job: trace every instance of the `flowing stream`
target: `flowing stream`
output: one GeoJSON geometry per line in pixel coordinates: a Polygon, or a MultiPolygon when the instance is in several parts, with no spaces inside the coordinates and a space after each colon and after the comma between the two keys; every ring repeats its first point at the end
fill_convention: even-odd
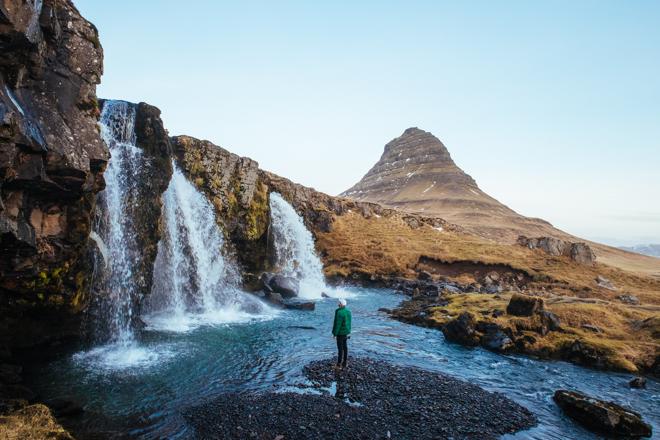
{"type": "MultiPolygon", "coordinates": [[[[303,382],[302,368],[308,361],[335,356],[336,348],[330,332],[336,300],[317,300],[315,311],[284,311],[270,320],[200,326],[190,331],[179,332],[148,330],[141,341],[149,351],[162,356],[127,370],[92,369],[69,356],[65,356],[33,371],[41,395],[72,399],[83,404],[86,412],[76,423],[80,432],[123,431],[142,438],[190,438],[192,433],[179,413],[183,409],[226,392],[247,391],[271,391],[303,382]]],[[[630,375],[595,371],[562,362],[544,362],[520,356],[503,356],[479,348],[471,349],[445,342],[442,332],[393,321],[377,309],[381,307],[392,308],[404,298],[388,290],[352,288],[348,300],[353,316],[353,332],[349,347],[349,356],[359,355],[446,373],[477,384],[489,390],[501,392],[534,412],[541,424],[530,431],[519,433],[513,438],[562,439],[598,439],[563,415],[552,400],[552,393],[559,388],[576,389],[600,398],[610,399],[636,409],[653,425],[656,433],[660,427],[660,384],[650,379],[646,390],[629,389],[627,385],[630,375]]]]}
{"type": "MultiPolygon", "coordinates": [[[[211,204],[176,167],[163,199],[162,236],[154,269],[154,284],[142,315],[147,327],[138,333],[132,330],[136,299],[134,275],[141,256],[134,238],[132,219],[123,212],[145,163],[133,132],[135,113],[130,103],[106,102],[101,119],[103,134],[113,155],[105,175],[108,188],[100,195],[100,215],[92,236],[100,253],[96,291],[104,293],[95,305],[101,331],[97,347],[65,353],[44,365],[33,365],[25,372],[41,399],[70,399],[84,406],[84,414],[67,422],[82,437],[90,437],[189,438],[195,436],[180,413],[187,408],[227,392],[294,390],[306,381],[301,370],[309,361],[334,356],[335,348],[330,332],[336,300],[319,298],[326,287],[312,236],[292,206],[276,193],[270,195],[271,221],[270,234],[280,272],[299,279],[302,297],[317,299],[315,311],[284,310],[276,312],[252,296],[240,291],[240,275],[226,246],[211,204]]],[[[566,363],[541,361],[519,356],[502,356],[479,348],[471,349],[445,342],[441,332],[394,321],[377,309],[395,307],[404,297],[386,289],[351,288],[333,291],[334,295],[347,297],[353,316],[353,331],[348,356],[364,356],[446,373],[477,384],[488,390],[501,392],[536,413],[540,425],[511,438],[586,439],[598,438],[565,417],[551,399],[554,391],[560,388],[575,389],[629,406],[642,414],[657,433],[660,428],[660,383],[650,379],[645,390],[628,389],[629,375],[590,370],[566,363]]]]}

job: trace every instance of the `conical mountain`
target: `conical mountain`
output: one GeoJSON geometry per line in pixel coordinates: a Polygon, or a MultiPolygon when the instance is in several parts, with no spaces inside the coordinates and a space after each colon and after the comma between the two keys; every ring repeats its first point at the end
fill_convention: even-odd
{"type": "Polygon", "coordinates": [[[521,235],[566,237],[567,235],[544,220],[524,217],[481,190],[473,179],[455,164],[444,144],[432,134],[415,127],[406,129],[403,134],[387,144],[380,159],[358,183],[341,195],[358,200],[375,202],[408,211],[438,216],[463,227],[468,231],[498,242],[513,242],[521,235]]]}

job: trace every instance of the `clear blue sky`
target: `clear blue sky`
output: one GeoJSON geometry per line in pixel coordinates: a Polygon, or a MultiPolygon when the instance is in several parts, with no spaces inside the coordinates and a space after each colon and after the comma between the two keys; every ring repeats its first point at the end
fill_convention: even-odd
{"type": "Polygon", "coordinates": [[[261,2],[77,0],[75,5],[98,27],[105,52],[105,73],[97,94],[102,97],[148,102],[159,107],[170,134],[185,134],[208,139],[236,153],[257,159],[263,168],[334,195],[354,184],[379,159],[384,144],[412,125],[432,132],[446,144],[458,165],[475,178],[482,189],[523,214],[544,218],[570,233],[615,244],[660,241],[660,1],[443,2],[387,1],[341,2],[261,2]]]}

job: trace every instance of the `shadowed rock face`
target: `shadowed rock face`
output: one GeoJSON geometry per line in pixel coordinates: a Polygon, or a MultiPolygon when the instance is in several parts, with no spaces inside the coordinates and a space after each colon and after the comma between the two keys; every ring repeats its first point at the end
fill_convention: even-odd
{"type": "MultiPolygon", "coordinates": [[[[104,187],[102,173],[109,157],[107,148],[100,137],[97,124],[99,113],[95,90],[102,73],[102,52],[96,28],[82,17],[70,1],[54,0],[35,2],[4,0],[0,2],[0,206],[0,295],[2,311],[13,317],[1,322],[13,331],[2,330],[2,335],[17,334],[21,336],[10,341],[16,345],[29,344],[43,335],[47,315],[52,312],[60,319],[82,309],[86,303],[90,272],[85,257],[96,193],[104,187]],[[42,321],[34,332],[19,330],[31,320],[28,310],[45,309],[36,319],[42,321]]],[[[62,320],[58,325],[60,331],[66,326],[62,320]]]]}
{"type": "Polygon", "coordinates": [[[409,128],[400,136],[387,144],[380,159],[358,183],[341,194],[357,200],[375,202],[413,212],[439,216],[483,237],[507,243],[514,242],[523,231],[539,233],[545,231],[547,235],[566,235],[543,220],[523,217],[482,191],[473,179],[456,165],[442,142],[430,133],[416,128],[409,128]]]}

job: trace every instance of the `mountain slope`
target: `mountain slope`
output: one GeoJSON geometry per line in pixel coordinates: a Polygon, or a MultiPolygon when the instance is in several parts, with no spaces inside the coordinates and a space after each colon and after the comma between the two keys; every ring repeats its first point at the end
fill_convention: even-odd
{"type": "Polygon", "coordinates": [[[341,195],[359,200],[375,202],[409,211],[439,216],[485,238],[504,243],[514,243],[519,235],[569,237],[544,220],[524,217],[482,191],[474,180],[454,163],[447,149],[442,142],[430,133],[416,128],[409,128],[399,137],[388,143],[381,158],[361,180],[341,195]]]}
{"type": "MultiPolygon", "coordinates": [[[[515,243],[520,235],[532,237],[549,236],[571,241],[583,241],[554,227],[545,220],[522,216],[481,190],[473,179],[455,164],[443,143],[432,134],[415,127],[406,129],[403,134],[387,144],[380,159],[359,182],[340,195],[357,200],[372,202],[414,213],[440,217],[463,228],[468,232],[498,243],[507,244],[515,243]]],[[[596,243],[589,242],[601,262],[627,270],[660,276],[660,265],[657,259],[596,243]]]]}

